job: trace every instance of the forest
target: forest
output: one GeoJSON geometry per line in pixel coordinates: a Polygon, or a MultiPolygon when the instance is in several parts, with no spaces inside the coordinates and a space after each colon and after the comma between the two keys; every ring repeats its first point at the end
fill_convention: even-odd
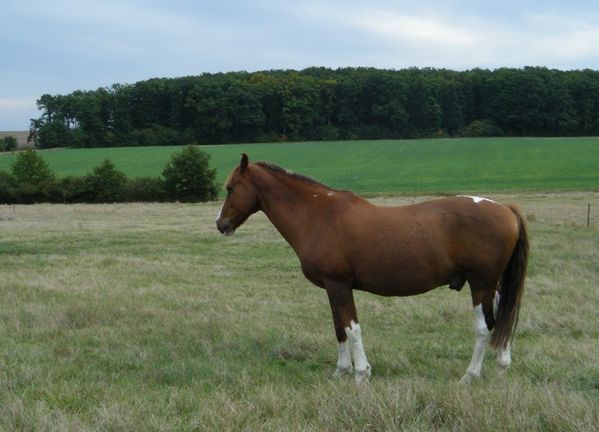
{"type": "Polygon", "coordinates": [[[37,102],[41,116],[31,120],[30,139],[39,148],[66,147],[160,146],[165,145],[300,141],[476,136],[599,136],[599,71],[589,70],[562,71],[540,67],[485,69],[463,71],[423,68],[388,70],[369,68],[345,68],[335,69],[312,67],[301,71],[285,70],[207,74],[176,78],[157,78],[129,84],[118,84],[93,90],[78,90],[66,95],[43,94],[37,102]]]}

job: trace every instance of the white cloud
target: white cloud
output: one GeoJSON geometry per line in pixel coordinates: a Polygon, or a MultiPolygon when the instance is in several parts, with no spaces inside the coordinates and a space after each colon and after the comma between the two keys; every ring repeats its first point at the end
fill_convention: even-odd
{"type": "Polygon", "coordinates": [[[477,40],[477,35],[468,29],[459,27],[448,23],[436,17],[424,16],[411,16],[388,11],[364,11],[358,14],[349,16],[347,22],[353,23],[355,27],[398,43],[411,43],[428,45],[458,47],[467,47],[477,40]]]}
{"type": "Polygon", "coordinates": [[[400,5],[390,6],[386,9],[364,6],[346,7],[342,4],[320,3],[310,3],[294,10],[298,17],[352,35],[348,41],[368,41],[371,49],[364,57],[377,62],[373,66],[387,67],[430,66],[463,69],[477,67],[491,67],[537,65],[572,68],[574,64],[594,60],[588,67],[596,67],[599,62],[599,27],[596,16],[541,14],[531,15],[514,13],[514,19],[489,15],[470,15],[466,12],[451,16],[446,10],[435,12],[429,7],[419,10],[414,7],[408,9],[400,5]]]}

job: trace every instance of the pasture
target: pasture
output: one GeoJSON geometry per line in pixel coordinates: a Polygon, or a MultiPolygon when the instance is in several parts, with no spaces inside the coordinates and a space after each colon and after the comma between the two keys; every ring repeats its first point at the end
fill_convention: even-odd
{"type": "MultiPolygon", "coordinates": [[[[422,430],[593,431],[599,429],[599,298],[599,220],[595,214],[591,229],[586,228],[586,204],[599,209],[599,192],[489,193],[491,199],[519,204],[529,221],[531,244],[529,275],[513,351],[513,365],[506,375],[498,375],[492,354],[486,357],[481,380],[469,386],[457,385],[472,355],[473,334],[470,298],[467,288],[458,293],[445,287],[417,297],[387,298],[356,292],[356,303],[373,375],[369,385],[357,386],[352,379],[332,380],[336,359],[336,342],[325,292],[309,284],[301,274],[293,252],[261,213],[252,217],[233,237],[224,238],[215,230],[214,219],[220,203],[195,205],[173,204],[0,206],[0,269],[0,430],[111,430],[116,431],[187,430],[422,430]]],[[[339,164],[359,168],[361,158],[338,143],[338,151],[296,160],[289,153],[310,144],[281,146],[270,159],[306,174],[317,175],[314,161],[344,158],[339,164]]],[[[223,177],[238,158],[241,147],[208,147],[223,177]]],[[[417,166],[408,174],[402,172],[391,180],[412,176],[414,188],[443,188],[443,178],[420,178],[417,166]]],[[[580,168],[554,186],[580,184],[598,173],[580,168]]],[[[339,179],[338,187],[344,187],[343,175],[365,176],[368,170],[331,170],[321,180],[339,179]]],[[[373,201],[388,205],[424,200],[423,196],[377,197],[373,201]]],[[[526,170],[526,160],[513,164],[534,190],[535,169],[526,170]]],[[[446,175],[457,180],[464,164],[446,160],[446,175]]],[[[587,155],[568,155],[565,149],[562,158],[576,159],[579,167],[591,164],[587,155]]],[[[494,180],[500,169],[483,178],[508,190],[511,185],[494,180]]],[[[266,158],[258,145],[249,152],[255,159],[266,158]]],[[[399,150],[393,160],[400,160],[414,149],[399,150]]],[[[473,186],[474,179],[463,176],[463,188],[473,186]]],[[[366,185],[364,190],[381,192],[376,183],[366,185]]],[[[545,188],[552,180],[540,181],[545,188]]]]}
{"type": "MultiPolygon", "coordinates": [[[[356,141],[224,145],[201,146],[212,158],[212,166],[217,169],[217,181],[222,184],[233,164],[238,162],[241,152],[248,152],[251,161],[267,160],[318,179],[326,184],[339,189],[347,189],[364,194],[486,192],[490,191],[599,189],[599,171],[596,163],[599,159],[599,138],[484,138],[480,139],[447,139],[356,141]]],[[[180,147],[134,147],[130,148],[105,148],[49,150],[40,152],[58,176],[87,174],[104,159],[109,158],[118,169],[131,177],[159,176],[172,153],[180,147]]],[[[0,170],[9,170],[14,154],[0,155],[0,170]]]]}

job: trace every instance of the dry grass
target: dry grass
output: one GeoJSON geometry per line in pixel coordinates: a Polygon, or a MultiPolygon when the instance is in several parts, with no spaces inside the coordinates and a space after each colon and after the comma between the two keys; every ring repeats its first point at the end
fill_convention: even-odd
{"type": "MultiPolygon", "coordinates": [[[[498,374],[491,355],[486,359],[482,379],[468,387],[456,383],[466,369],[473,345],[468,290],[457,293],[445,288],[412,298],[383,298],[364,293],[356,294],[366,349],[374,371],[370,385],[357,387],[351,380],[330,380],[336,360],[336,344],[325,294],[302,279],[295,256],[262,214],[256,215],[232,238],[222,238],[213,227],[217,203],[203,205],[149,204],[119,205],[48,205],[0,207],[0,271],[0,430],[226,430],[550,430],[595,431],[599,425],[599,339],[597,287],[599,283],[599,221],[595,215],[591,229],[585,229],[587,203],[599,211],[599,193],[494,195],[492,199],[519,204],[530,221],[532,248],[530,274],[513,353],[515,362],[506,376],[498,374]]],[[[411,202],[411,197],[375,199],[384,204],[411,202]]]]}

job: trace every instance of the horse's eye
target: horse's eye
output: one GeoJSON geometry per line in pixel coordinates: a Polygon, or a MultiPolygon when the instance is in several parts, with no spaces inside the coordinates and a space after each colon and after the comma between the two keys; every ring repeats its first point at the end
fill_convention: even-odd
{"type": "Polygon", "coordinates": [[[233,189],[233,187],[229,186],[227,186],[226,189],[228,194],[232,193],[233,189]]]}

